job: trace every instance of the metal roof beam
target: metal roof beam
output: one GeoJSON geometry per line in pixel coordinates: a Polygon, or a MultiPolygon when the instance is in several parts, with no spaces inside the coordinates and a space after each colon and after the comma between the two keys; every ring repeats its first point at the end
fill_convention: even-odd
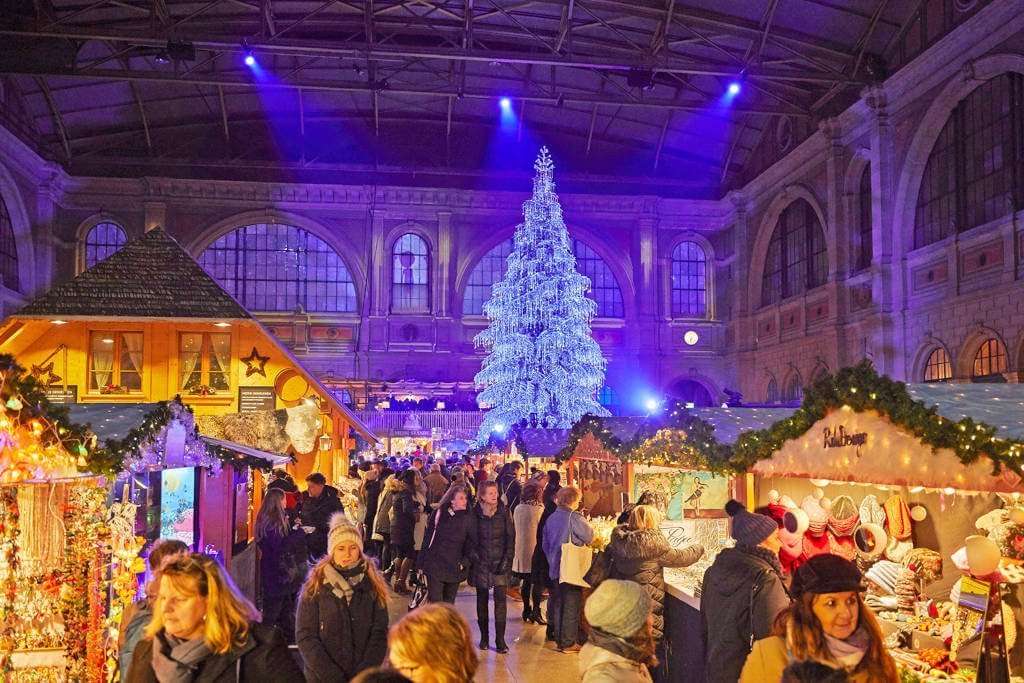
{"type": "Polygon", "coordinates": [[[63,117],[44,78],[36,76],[35,81],[43,95],[51,114],[54,126],[57,130],[65,152],[66,159],[71,160],[71,152],[70,141],[63,117]]]}
{"type": "MultiPolygon", "coordinates": [[[[270,44],[252,41],[251,47],[265,53],[296,55],[344,56],[383,60],[408,58],[427,59],[449,59],[458,61],[550,65],[572,68],[594,68],[610,71],[627,71],[634,68],[653,66],[640,59],[630,61],[592,56],[574,59],[554,54],[547,56],[492,50],[456,50],[420,47],[358,43],[343,45],[306,41],[299,43],[274,42],[270,44]]],[[[843,75],[834,75],[834,69],[819,64],[827,73],[757,69],[749,71],[748,78],[772,81],[786,81],[830,84],[834,82],[864,84],[859,80],[843,75]]],[[[92,31],[39,32],[8,30],[0,30],[0,35],[72,38],[82,40],[108,40],[116,42],[130,42],[135,45],[164,46],[166,41],[92,31]]],[[[717,76],[734,76],[736,70],[716,65],[707,66],[705,61],[694,59],[685,64],[669,62],[653,65],[657,72],[717,76]]],[[[240,43],[220,39],[192,41],[198,49],[240,53],[242,48],[240,43]]],[[[738,59],[732,53],[716,46],[731,59],[738,59]]],[[[770,41],[774,44],[779,42],[777,34],[770,41]]],[[[552,45],[545,42],[546,47],[551,51],[552,45]]]]}

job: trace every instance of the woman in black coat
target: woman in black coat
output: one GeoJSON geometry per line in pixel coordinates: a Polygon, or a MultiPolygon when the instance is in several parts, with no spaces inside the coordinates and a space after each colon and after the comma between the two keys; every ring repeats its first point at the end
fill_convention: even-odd
{"type": "Polygon", "coordinates": [[[414,564],[415,554],[415,527],[423,506],[415,499],[416,487],[416,472],[411,468],[401,473],[398,478],[401,485],[400,489],[392,493],[390,537],[392,548],[391,553],[398,567],[395,589],[398,594],[408,594],[410,590],[407,584],[407,580],[414,564]]]}
{"type": "Polygon", "coordinates": [[[428,596],[430,601],[454,603],[459,584],[467,578],[470,565],[470,554],[477,543],[477,529],[475,516],[468,508],[468,496],[466,488],[460,485],[453,485],[441,500],[437,510],[430,516],[424,536],[424,546],[419,554],[418,567],[427,577],[428,596]]]}
{"type": "Polygon", "coordinates": [[[703,556],[704,548],[696,543],[680,549],[673,549],[659,527],[662,515],[654,508],[646,505],[638,505],[631,511],[629,524],[617,525],[612,531],[611,538],[606,550],[611,561],[610,578],[634,581],[643,587],[651,599],[651,606],[654,619],[653,627],[655,639],[659,641],[663,638],[664,622],[665,584],[662,570],[666,567],[686,567],[696,562],[703,556]]]}
{"type": "MultiPolygon", "coordinates": [[[[297,619],[297,642],[305,667],[306,681],[311,682],[347,682],[363,670],[380,665],[386,654],[389,619],[387,604],[388,595],[384,580],[377,571],[373,562],[364,554],[361,534],[342,515],[333,517],[328,537],[329,553],[311,570],[309,578],[300,595],[297,619]]],[[[277,680],[272,677],[263,680],[277,680]]]]}
{"type": "Polygon", "coordinates": [[[478,494],[478,501],[474,509],[476,520],[478,541],[471,550],[473,566],[469,582],[476,588],[476,601],[478,621],[481,635],[479,646],[481,650],[489,649],[489,610],[488,605],[492,590],[494,598],[495,650],[502,655],[509,651],[504,639],[506,623],[507,605],[506,591],[509,583],[511,569],[515,551],[515,539],[514,526],[510,515],[499,499],[497,482],[488,481],[481,484],[478,494]]]}
{"type": "Polygon", "coordinates": [[[267,491],[256,519],[254,536],[259,550],[259,574],[262,599],[262,624],[279,627],[288,643],[295,643],[295,620],[296,596],[305,580],[308,567],[306,534],[300,530],[291,528],[284,505],[285,493],[281,488],[272,488],[267,491]]]}

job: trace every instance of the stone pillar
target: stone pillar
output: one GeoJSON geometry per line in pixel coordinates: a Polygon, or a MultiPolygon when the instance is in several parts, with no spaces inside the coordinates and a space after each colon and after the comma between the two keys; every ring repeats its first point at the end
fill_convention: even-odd
{"type": "Polygon", "coordinates": [[[371,251],[368,265],[367,282],[371,285],[372,293],[372,316],[382,316],[386,314],[388,306],[388,287],[387,287],[390,262],[385,250],[384,237],[384,217],[383,212],[370,210],[371,230],[371,251]]]}
{"type": "MultiPolygon", "coordinates": [[[[84,268],[84,263],[77,264],[76,241],[64,242],[56,232],[55,217],[59,191],[57,187],[57,172],[54,167],[44,174],[37,186],[34,217],[30,217],[32,235],[31,254],[19,253],[19,258],[31,264],[32,276],[31,281],[21,282],[22,292],[30,299],[50,289],[57,284],[54,280],[58,259],[57,250],[63,248],[73,253],[61,255],[60,260],[65,263],[70,262],[74,263],[74,269],[67,278],[84,268]]],[[[17,248],[21,249],[23,245],[20,241],[17,248]]],[[[18,275],[24,275],[23,269],[18,275]]]]}
{"type": "Polygon", "coordinates": [[[451,264],[452,258],[451,220],[452,214],[448,211],[438,211],[437,253],[436,258],[437,264],[434,281],[435,302],[434,310],[437,317],[450,317],[453,304],[453,293],[451,289],[451,264]]]}
{"type": "Polygon", "coordinates": [[[849,272],[851,233],[848,216],[842,210],[843,187],[846,164],[846,155],[841,140],[841,130],[837,120],[832,118],[820,122],[819,128],[826,142],[826,204],[824,208],[826,225],[824,227],[829,256],[831,276],[830,281],[842,281],[849,272]]]}
{"type": "Polygon", "coordinates": [[[166,221],[167,203],[160,201],[145,201],[143,204],[145,214],[144,219],[144,231],[147,232],[157,227],[160,227],[169,232],[166,221]]]}

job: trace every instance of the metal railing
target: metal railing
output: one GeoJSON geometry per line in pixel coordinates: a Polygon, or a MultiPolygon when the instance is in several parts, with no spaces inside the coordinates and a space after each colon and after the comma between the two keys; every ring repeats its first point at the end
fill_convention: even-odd
{"type": "Polygon", "coordinates": [[[386,436],[390,432],[408,432],[417,431],[428,433],[437,430],[447,433],[463,433],[468,435],[475,434],[483,420],[485,413],[481,411],[396,411],[371,409],[355,411],[357,415],[377,436],[386,436]]]}

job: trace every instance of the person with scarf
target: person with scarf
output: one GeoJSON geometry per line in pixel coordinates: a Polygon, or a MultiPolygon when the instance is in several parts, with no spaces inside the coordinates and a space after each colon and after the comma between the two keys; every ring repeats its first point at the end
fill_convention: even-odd
{"type": "Polygon", "coordinates": [[[295,643],[295,614],[297,594],[306,578],[308,568],[306,534],[299,528],[291,528],[285,507],[285,492],[279,488],[270,488],[265,495],[255,522],[254,536],[259,552],[259,581],[262,600],[262,623],[279,628],[289,643],[295,643]]]}
{"type": "Polygon", "coordinates": [[[885,647],[883,634],[871,609],[865,605],[862,594],[865,590],[861,573],[855,563],[830,553],[811,557],[795,571],[790,589],[794,602],[778,617],[774,635],[756,642],[743,668],[739,683],[757,683],[780,680],[790,662],[816,661],[844,669],[855,683],[897,683],[899,678],[895,663],[885,647]]]}
{"type": "Polygon", "coordinates": [[[767,516],[747,511],[741,503],[731,499],[724,508],[732,518],[731,536],[736,540],[736,547],[724,549],[706,572],[702,586],[700,608],[705,646],[705,675],[708,683],[736,683],[746,658],[755,640],[772,635],[774,619],[789,603],[778,554],[780,547],[779,532],[776,522],[767,516]]]}
{"type": "Polygon", "coordinates": [[[533,559],[537,544],[537,531],[543,511],[541,499],[543,488],[542,483],[536,480],[529,480],[523,488],[520,504],[513,513],[513,520],[515,532],[515,550],[512,569],[514,576],[518,576],[522,583],[521,593],[523,600],[523,621],[543,624],[547,623],[542,616],[540,606],[543,599],[543,591],[546,584],[545,580],[534,581],[533,572],[533,559]]]}
{"type": "Polygon", "coordinates": [[[508,647],[505,640],[507,605],[507,592],[515,549],[515,533],[513,523],[507,509],[499,500],[498,484],[493,481],[484,481],[479,490],[479,498],[474,510],[476,521],[478,543],[469,549],[473,568],[469,580],[476,590],[477,614],[480,632],[480,650],[489,649],[489,608],[490,596],[493,591],[495,636],[495,650],[500,654],[508,653],[508,647]]]}
{"type": "Polygon", "coordinates": [[[315,565],[300,595],[297,618],[297,645],[306,667],[306,680],[311,682],[328,681],[346,683],[361,671],[381,664],[385,658],[389,620],[387,605],[388,592],[383,578],[378,572],[374,563],[363,553],[363,541],[357,529],[347,521],[343,514],[336,514],[331,520],[328,542],[328,554],[315,565]]]}
{"type": "Polygon", "coordinates": [[[127,675],[121,679],[127,683],[234,683],[238,681],[279,681],[283,683],[300,683],[304,678],[279,631],[259,623],[259,612],[241,594],[221,565],[213,558],[204,554],[194,553],[165,567],[160,580],[153,617],[145,630],[145,637],[136,646],[127,675]]]}
{"type": "Polygon", "coordinates": [[[648,669],[657,665],[650,600],[644,588],[633,581],[613,579],[607,579],[600,584],[588,598],[584,607],[584,613],[590,626],[587,643],[580,649],[579,670],[583,683],[651,683],[652,679],[648,669]]]}
{"type": "Polygon", "coordinates": [[[428,598],[430,602],[446,602],[454,604],[460,583],[468,578],[472,550],[477,544],[477,532],[476,517],[469,509],[469,499],[466,488],[454,483],[439,503],[438,509],[430,516],[424,535],[424,545],[417,558],[418,569],[422,571],[427,580],[428,598]]]}

